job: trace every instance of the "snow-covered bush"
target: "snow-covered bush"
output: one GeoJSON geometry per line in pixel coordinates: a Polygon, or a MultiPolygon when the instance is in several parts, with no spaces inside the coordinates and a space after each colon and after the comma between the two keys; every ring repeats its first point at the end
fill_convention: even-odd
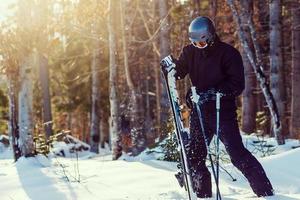
{"type": "Polygon", "coordinates": [[[167,161],[179,161],[179,153],[178,149],[177,140],[175,133],[173,132],[174,133],[169,133],[167,138],[162,142],[160,144],[162,150],[163,156],[161,159],[167,161]]]}
{"type": "Polygon", "coordinates": [[[8,136],[4,135],[0,135],[0,152],[4,152],[5,150],[9,145],[9,140],[8,136]]]}
{"type": "Polygon", "coordinates": [[[58,139],[54,140],[51,145],[51,152],[52,152],[57,155],[65,157],[70,157],[72,153],[75,153],[88,151],[90,150],[90,146],[89,145],[74,137],[68,134],[63,134],[58,137],[58,139]]]}

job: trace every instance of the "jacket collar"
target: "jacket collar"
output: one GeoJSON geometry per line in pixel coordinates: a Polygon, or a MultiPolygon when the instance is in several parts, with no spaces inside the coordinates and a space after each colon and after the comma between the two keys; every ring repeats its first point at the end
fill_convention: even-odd
{"type": "Polygon", "coordinates": [[[214,42],[204,49],[200,49],[196,47],[193,47],[197,50],[195,51],[199,51],[203,57],[209,57],[216,49],[220,43],[220,39],[217,34],[216,37],[214,41],[214,42]]]}

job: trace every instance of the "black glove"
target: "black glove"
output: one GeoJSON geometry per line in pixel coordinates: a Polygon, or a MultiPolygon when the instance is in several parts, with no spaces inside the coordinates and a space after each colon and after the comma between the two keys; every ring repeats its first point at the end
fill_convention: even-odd
{"type": "Polygon", "coordinates": [[[175,68],[175,66],[174,59],[172,55],[169,55],[167,56],[161,60],[160,65],[163,72],[166,73],[170,72],[171,70],[175,68]]]}

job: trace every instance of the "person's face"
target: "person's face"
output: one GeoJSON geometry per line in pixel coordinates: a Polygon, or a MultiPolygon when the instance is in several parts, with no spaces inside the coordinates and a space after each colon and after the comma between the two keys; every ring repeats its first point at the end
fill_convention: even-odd
{"type": "Polygon", "coordinates": [[[192,42],[193,45],[198,48],[203,49],[207,47],[208,46],[207,42],[203,41],[198,41],[200,42],[192,42]]]}

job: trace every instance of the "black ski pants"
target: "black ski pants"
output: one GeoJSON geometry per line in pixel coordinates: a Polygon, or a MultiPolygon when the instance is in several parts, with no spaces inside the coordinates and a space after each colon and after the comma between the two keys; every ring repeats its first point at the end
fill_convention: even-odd
{"type": "MultiPolygon", "coordinates": [[[[219,136],[227,151],[234,166],[239,169],[248,180],[253,191],[258,196],[268,196],[273,195],[273,189],[271,184],[265,173],[264,169],[258,161],[243,145],[237,121],[236,110],[229,109],[231,110],[221,110],[220,123],[220,129],[219,136]]],[[[193,188],[198,197],[203,198],[212,196],[212,189],[211,176],[209,171],[205,164],[207,155],[207,151],[196,109],[192,111],[190,121],[190,129],[191,139],[187,148],[188,160],[190,170],[193,182],[193,188]]],[[[216,109],[212,106],[201,106],[201,108],[204,124],[205,131],[210,143],[216,130],[216,109]]]]}

